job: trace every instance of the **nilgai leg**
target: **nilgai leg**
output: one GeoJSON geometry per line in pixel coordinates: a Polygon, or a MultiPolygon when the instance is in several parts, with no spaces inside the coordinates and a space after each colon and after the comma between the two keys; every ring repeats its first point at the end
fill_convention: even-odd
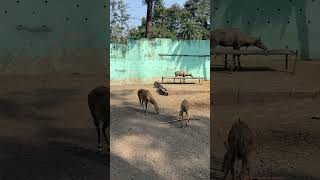
{"type": "Polygon", "coordinates": [[[145,101],[145,114],[147,115],[148,114],[147,109],[148,105],[148,101],[145,101]]]}

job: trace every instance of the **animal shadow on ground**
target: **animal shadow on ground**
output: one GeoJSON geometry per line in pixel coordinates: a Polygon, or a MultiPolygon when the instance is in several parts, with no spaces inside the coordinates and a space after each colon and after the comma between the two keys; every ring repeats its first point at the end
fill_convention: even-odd
{"type": "Polygon", "coordinates": [[[111,165],[110,170],[111,174],[110,179],[118,179],[120,178],[116,176],[119,175],[124,175],[128,177],[132,177],[133,180],[134,178],[133,177],[138,176],[143,179],[156,179],[160,178],[156,175],[158,173],[153,170],[154,169],[148,169],[142,170],[136,167],[128,162],[124,159],[112,153],[111,152],[110,159],[113,162],[117,162],[112,164],[111,165]],[[112,171],[116,171],[118,173],[112,173],[112,171]],[[127,170],[130,169],[130,171],[127,170]],[[121,167],[123,168],[118,168],[121,167]],[[151,178],[150,176],[151,174],[151,178]]]}
{"type": "MultiPolygon", "coordinates": [[[[174,173],[187,179],[187,177],[192,177],[195,179],[209,179],[209,164],[203,159],[208,157],[207,161],[209,162],[209,117],[199,117],[200,121],[194,121],[190,120],[187,127],[183,124],[183,128],[180,128],[180,122],[176,122],[168,123],[168,121],[172,121],[176,119],[179,113],[179,107],[171,114],[172,110],[160,107],[160,114],[154,115],[145,115],[143,110],[140,108],[139,103],[127,102],[125,106],[119,105],[111,106],[111,114],[115,117],[111,117],[111,137],[114,143],[114,147],[117,147],[118,143],[140,149],[139,152],[134,152],[135,155],[129,156],[130,161],[133,161],[134,169],[141,164],[143,164],[143,169],[152,170],[151,172],[143,172],[138,176],[147,177],[143,179],[153,179],[154,175],[159,175],[154,179],[168,179],[168,175],[167,172],[162,172],[169,167],[175,169],[174,173]],[[158,152],[165,155],[166,159],[167,160],[155,167],[147,161],[154,152],[158,152]],[[138,141],[143,141],[146,139],[145,143],[136,145],[129,141],[126,141],[127,138],[134,138],[138,136],[138,141]],[[188,162],[186,165],[179,166],[185,162],[187,156],[188,162]],[[185,166],[189,166],[186,170],[185,166]],[[185,141],[184,139],[189,139],[185,141]]],[[[138,172],[133,172],[130,167],[123,166],[115,160],[111,160],[111,164],[116,170],[112,174],[120,172],[127,174],[125,170],[126,168],[129,173],[140,173],[138,172]]],[[[122,150],[118,148],[113,149],[112,152],[123,158],[127,156],[122,156],[123,152],[125,154],[131,150],[122,150]]]]}
{"type": "Polygon", "coordinates": [[[18,119],[22,118],[25,119],[32,119],[33,121],[46,120],[54,120],[54,118],[38,113],[32,109],[30,107],[18,102],[14,99],[10,98],[0,98],[0,117],[18,119]]]}
{"type": "MultiPolygon", "coordinates": [[[[152,105],[148,105],[148,111],[150,107],[150,110],[152,110],[147,112],[150,114],[146,115],[144,113],[144,109],[136,104],[132,103],[127,103],[127,105],[123,107],[124,109],[122,110],[126,111],[130,111],[135,112],[137,113],[131,117],[138,116],[151,116],[160,123],[166,123],[170,124],[175,127],[180,128],[180,125],[181,121],[177,121],[177,119],[180,109],[177,108],[176,114],[173,115],[165,113],[166,109],[160,107],[160,113],[158,114],[156,114],[154,110],[152,105]]],[[[206,125],[202,123],[205,121],[198,121],[197,119],[197,123],[198,123],[202,126],[206,125]]],[[[188,126],[193,126],[192,123],[193,120],[190,120],[190,122],[188,122],[188,126]]],[[[196,117],[199,119],[207,119],[204,117],[196,117]]],[[[193,117],[191,113],[189,116],[191,118],[193,117]]],[[[182,126],[185,127],[185,124],[182,126]]],[[[112,113],[112,112],[113,111],[109,112],[112,113]]],[[[201,127],[196,127],[199,128],[201,127]]]]}
{"type": "Polygon", "coordinates": [[[92,179],[104,179],[109,176],[109,156],[100,154],[95,151],[82,147],[76,144],[64,142],[58,142],[52,141],[40,143],[24,142],[11,141],[7,139],[5,140],[1,140],[2,147],[0,151],[2,155],[0,163],[1,168],[0,171],[0,178],[3,179],[13,180],[26,179],[40,180],[71,179],[87,180],[92,179]]]}

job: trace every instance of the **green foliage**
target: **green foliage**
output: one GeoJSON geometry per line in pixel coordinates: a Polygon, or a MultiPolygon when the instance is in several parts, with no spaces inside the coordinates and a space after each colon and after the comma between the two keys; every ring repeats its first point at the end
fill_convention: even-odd
{"type": "Polygon", "coordinates": [[[127,13],[127,6],[128,5],[124,4],[123,0],[111,0],[110,7],[111,5],[111,22],[110,20],[111,42],[114,43],[125,43],[127,42],[129,27],[128,23],[129,17],[129,16],[127,13]]]}
{"type": "MultiPolygon", "coordinates": [[[[170,7],[166,8],[163,0],[154,0],[154,4],[152,24],[151,33],[150,38],[162,38],[185,39],[209,39],[209,31],[210,27],[209,16],[209,0],[188,0],[182,8],[179,4],[174,4],[170,7]]],[[[146,20],[143,18],[140,26],[129,29],[129,38],[143,38],[145,35],[146,20]]],[[[146,0],[142,1],[145,2],[146,0]]]]}

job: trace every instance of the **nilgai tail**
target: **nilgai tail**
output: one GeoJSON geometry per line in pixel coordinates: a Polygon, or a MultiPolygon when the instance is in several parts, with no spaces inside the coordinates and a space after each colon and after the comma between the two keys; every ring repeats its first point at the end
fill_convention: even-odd
{"type": "Polygon", "coordinates": [[[157,114],[159,114],[159,107],[157,101],[155,100],[150,92],[150,91],[143,89],[139,89],[137,93],[139,100],[141,106],[146,105],[144,106],[145,114],[148,114],[148,109],[147,111],[148,105],[149,102],[154,105],[154,108],[157,114]]]}
{"type": "Polygon", "coordinates": [[[185,121],[186,125],[187,126],[188,126],[187,124],[187,120],[189,123],[189,117],[188,113],[190,106],[189,107],[189,102],[185,99],[184,99],[181,104],[180,107],[180,111],[179,115],[181,120],[181,124],[180,128],[182,128],[183,121],[185,121]],[[184,117],[184,113],[186,114],[184,117]],[[186,119],[184,118],[187,117],[186,119]]]}
{"type": "Polygon", "coordinates": [[[94,89],[88,94],[88,105],[95,125],[98,137],[98,150],[101,151],[102,146],[100,140],[100,131],[102,131],[104,137],[107,144],[107,148],[110,153],[110,142],[109,137],[110,123],[110,119],[109,115],[108,110],[110,106],[109,103],[109,99],[110,93],[108,88],[103,86],[99,86],[94,89]],[[100,124],[101,122],[102,128],[101,130],[100,124]],[[107,135],[108,132],[108,137],[107,135]]]}
{"type": "Polygon", "coordinates": [[[253,149],[253,134],[246,123],[241,121],[239,117],[238,121],[233,124],[229,132],[228,137],[228,143],[224,142],[226,150],[224,157],[222,168],[222,169],[224,173],[224,179],[226,179],[229,171],[230,169],[231,173],[232,179],[235,179],[235,161],[237,160],[241,160],[242,162],[242,166],[241,170],[240,179],[244,179],[246,173],[249,177],[249,179],[251,179],[250,168],[250,161],[251,153],[253,149]]]}

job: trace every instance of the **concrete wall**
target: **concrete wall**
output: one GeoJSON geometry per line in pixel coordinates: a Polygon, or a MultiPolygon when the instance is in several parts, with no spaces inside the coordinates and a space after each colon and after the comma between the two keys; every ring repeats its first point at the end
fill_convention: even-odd
{"type": "Polygon", "coordinates": [[[1,23],[0,30],[1,37],[0,50],[0,74],[27,74],[50,73],[54,72],[59,73],[71,73],[76,72],[83,73],[87,73],[106,72],[109,40],[107,32],[109,32],[109,1],[89,0],[91,1],[81,0],[70,0],[66,1],[58,0],[32,0],[28,1],[22,0],[18,1],[4,0],[1,3],[1,12],[0,19],[1,23]]]}
{"type": "Polygon", "coordinates": [[[210,49],[209,40],[186,40],[182,41],[167,39],[154,39],[150,40],[144,39],[139,40],[130,40],[127,45],[113,44],[110,45],[110,55],[111,59],[110,66],[110,80],[130,80],[134,79],[143,80],[149,80],[153,78],[158,78],[162,76],[174,76],[174,72],[181,69],[184,69],[196,76],[201,76],[208,80],[210,79],[210,62],[209,57],[210,49]],[[159,54],[192,55],[190,56],[159,56],[159,54]]]}
{"type": "Polygon", "coordinates": [[[211,25],[213,29],[227,27],[238,27],[243,31],[256,36],[260,36],[269,48],[283,48],[298,49],[302,59],[320,59],[320,54],[318,42],[320,42],[320,37],[318,34],[320,31],[320,22],[318,18],[320,14],[320,0],[215,0],[211,2],[211,25]]]}

